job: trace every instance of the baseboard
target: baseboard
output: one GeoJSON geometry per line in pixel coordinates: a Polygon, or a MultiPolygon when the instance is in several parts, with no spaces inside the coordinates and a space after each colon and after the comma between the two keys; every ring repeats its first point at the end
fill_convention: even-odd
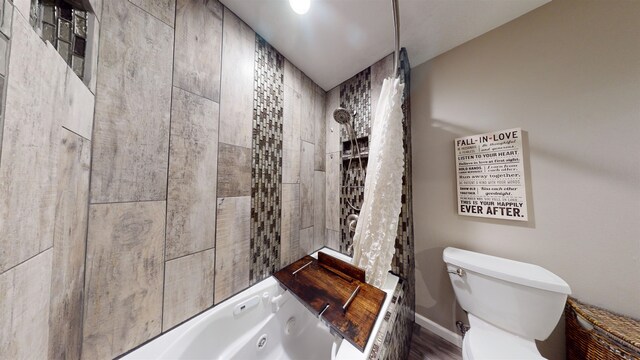
{"type": "Polygon", "coordinates": [[[415,322],[423,328],[427,329],[447,341],[458,347],[462,347],[462,336],[454,332],[449,330],[438,324],[417,313],[415,315],[415,322]]]}

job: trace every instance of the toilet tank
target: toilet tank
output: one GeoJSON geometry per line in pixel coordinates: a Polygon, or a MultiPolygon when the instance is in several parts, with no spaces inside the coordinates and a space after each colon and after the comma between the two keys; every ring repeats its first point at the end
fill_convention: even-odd
{"type": "Polygon", "coordinates": [[[444,250],[443,256],[455,294],[460,305],[464,310],[489,323],[527,339],[545,340],[554,329],[563,311],[567,296],[571,293],[569,285],[555,274],[539,266],[450,247],[444,250]],[[458,269],[464,270],[460,276],[458,269]]]}

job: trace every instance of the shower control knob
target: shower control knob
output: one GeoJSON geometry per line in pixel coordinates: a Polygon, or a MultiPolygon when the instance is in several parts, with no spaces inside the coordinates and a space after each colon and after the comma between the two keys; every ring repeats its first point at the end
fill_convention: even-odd
{"type": "Polygon", "coordinates": [[[347,218],[347,222],[349,229],[349,231],[354,232],[355,232],[356,226],[357,226],[358,216],[357,214],[350,214],[347,218]]]}

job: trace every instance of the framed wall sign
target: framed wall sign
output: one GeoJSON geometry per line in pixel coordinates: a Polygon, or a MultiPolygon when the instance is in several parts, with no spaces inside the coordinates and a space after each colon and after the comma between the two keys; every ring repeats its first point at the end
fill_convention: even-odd
{"type": "Polygon", "coordinates": [[[458,201],[458,215],[522,221],[528,221],[525,177],[524,170],[522,144],[522,132],[521,128],[517,128],[470,136],[455,139],[455,147],[458,201]]]}

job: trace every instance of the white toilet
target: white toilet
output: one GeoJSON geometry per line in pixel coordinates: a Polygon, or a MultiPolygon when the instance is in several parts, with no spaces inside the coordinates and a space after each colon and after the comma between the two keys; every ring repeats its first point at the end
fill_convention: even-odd
{"type": "Polygon", "coordinates": [[[462,351],[464,360],[487,359],[507,359],[511,360],[528,359],[543,359],[536,346],[535,340],[545,340],[554,329],[563,311],[566,299],[571,292],[569,285],[558,276],[539,266],[450,247],[444,250],[443,255],[457,299],[462,308],[468,312],[470,329],[464,337],[462,351]]]}

